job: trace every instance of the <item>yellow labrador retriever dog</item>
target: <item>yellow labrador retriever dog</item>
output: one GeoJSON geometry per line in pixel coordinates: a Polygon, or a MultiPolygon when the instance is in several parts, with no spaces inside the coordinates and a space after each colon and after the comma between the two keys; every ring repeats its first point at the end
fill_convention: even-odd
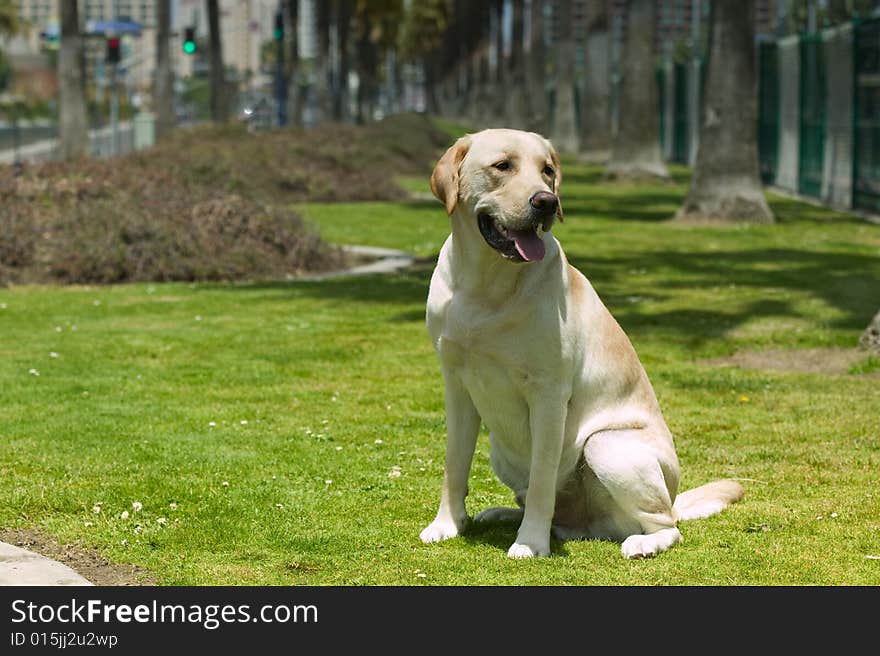
{"type": "Polygon", "coordinates": [[[520,508],[491,508],[476,515],[475,521],[513,520],[521,523],[508,556],[518,558],[550,555],[550,532],[560,539],[598,538],[621,541],[625,558],[652,557],[683,540],[676,521],[705,517],[740,499],[744,491],[735,480],[716,481],[678,495],[679,465],[672,439],[647,376],[629,340],[584,276],[570,265],[550,230],[556,218],[563,219],[559,198],[560,160],[549,142],[538,134],[508,129],[492,129],[461,137],[440,159],[431,178],[432,189],[451,217],[452,228],[432,277],[427,304],[427,326],[444,374],[447,423],[447,451],[441,500],[436,518],[419,535],[425,544],[456,537],[469,521],[465,505],[469,473],[481,421],[490,429],[490,462],[499,479],[512,489],[520,508]]]}

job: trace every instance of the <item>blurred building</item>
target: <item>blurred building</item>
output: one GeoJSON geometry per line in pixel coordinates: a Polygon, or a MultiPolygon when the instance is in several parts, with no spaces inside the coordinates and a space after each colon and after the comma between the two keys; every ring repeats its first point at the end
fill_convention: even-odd
{"type": "MultiPolygon", "coordinates": [[[[123,61],[128,83],[138,87],[147,86],[152,77],[155,58],[156,20],[156,0],[78,0],[83,31],[88,34],[89,27],[99,22],[115,20],[132,21],[142,26],[140,36],[123,36],[123,61]]],[[[224,63],[243,77],[259,72],[262,45],[272,38],[274,14],[279,5],[279,0],[220,0],[224,63]]],[[[29,26],[27,32],[4,45],[5,49],[13,55],[37,55],[58,36],[58,8],[60,0],[13,0],[18,14],[29,26]]],[[[182,53],[182,34],[185,26],[194,26],[203,44],[207,45],[208,24],[204,0],[172,0],[172,44],[173,66],[177,75],[185,77],[193,73],[198,64],[199,57],[182,53]]]]}

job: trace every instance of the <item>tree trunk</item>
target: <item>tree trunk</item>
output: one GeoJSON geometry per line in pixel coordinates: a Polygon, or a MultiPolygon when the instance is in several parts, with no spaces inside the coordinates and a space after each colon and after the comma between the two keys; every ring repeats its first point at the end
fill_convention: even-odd
{"type": "Polygon", "coordinates": [[[289,122],[296,127],[302,126],[303,116],[303,89],[300,84],[299,35],[299,0],[288,0],[287,6],[290,29],[290,33],[287,62],[288,68],[287,74],[288,80],[288,110],[289,122]]]}
{"type": "Polygon", "coordinates": [[[170,53],[171,0],[158,0],[156,9],[157,15],[156,50],[155,97],[156,125],[156,137],[160,139],[166,136],[173,128],[176,121],[174,105],[173,77],[170,53]]]}
{"type": "Polygon", "coordinates": [[[545,31],[544,14],[545,0],[531,0],[531,6],[529,15],[530,27],[530,43],[527,72],[528,78],[527,82],[528,86],[527,92],[531,97],[529,104],[530,113],[528,117],[527,126],[529,130],[541,133],[546,133],[548,129],[548,117],[549,95],[547,89],[547,82],[548,74],[546,49],[544,35],[545,31]]]}
{"type": "Polygon", "coordinates": [[[859,344],[863,347],[880,355],[880,311],[878,311],[871,322],[860,337],[859,344]]]}
{"type": "Polygon", "coordinates": [[[360,18],[359,31],[357,40],[358,60],[358,78],[356,123],[363,124],[373,119],[377,87],[376,82],[378,71],[378,46],[372,39],[373,23],[369,11],[364,10],[360,18]]]}
{"type": "Polygon", "coordinates": [[[508,93],[506,86],[506,68],[504,60],[503,35],[503,0],[497,0],[494,4],[495,28],[494,34],[495,66],[493,81],[492,103],[493,127],[503,127],[507,117],[508,109],[507,105],[508,93]]]}
{"type": "Polygon", "coordinates": [[[766,202],[759,176],[757,137],[757,101],[754,42],[754,20],[755,0],[718,0],[712,4],[705,95],[700,118],[699,145],[689,193],[678,215],[726,221],[771,223],[775,220],[766,202]]]}
{"type": "Polygon", "coordinates": [[[554,147],[563,152],[574,153],[579,150],[579,138],[576,121],[575,72],[575,54],[573,0],[558,0],[556,7],[559,12],[556,23],[558,27],[559,43],[556,52],[556,102],[553,132],[554,147]]]}
{"type": "Polygon", "coordinates": [[[89,149],[89,140],[84,78],[84,53],[78,13],[77,1],[59,2],[61,28],[58,63],[60,102],[59,130],[60,146],[60,157],[64,160],[87,156],[89,149]]]}
{"type": "Polygon", "coordinates": [[[331,85],[330,52],[330,3],[325,1],[315,3],[317,14],[317,48],[315,60],[315,97],[320,121],[328,120],[331,116],[332,106],[330,93],[331,85]]]}
{"type": "Polygon", "coordinates": [[[530,98],[526,84],[525,58],[524,51],[524,0],[512,0],[513,17],[511,54],[509,66],[511,84],[509,89],[510,109],[510,124],[517,128],[524,128],[530,113],[529,102],[530,98]]]}
{"type": "Polygon", "coordinates": [[[337,44],[339,55],[339,69],[334,91],[333,106],[333,115],[335,120],[339,121],[348,120],[349,104],[349,93],[348,82],[350,66],[349,36],[352,13],[352,0],[338,0],[337,5],[337,21],[336,25],[337,37],[337,44]]]}
{"type": "Polygon", "coordinates": [[[491,37],[487,28],[483,43],[477,55],[478,59],[478,70],[475,95],[476,99],[475,107],[476,123],[480,128],[489,126],[492,121],[491,111],[492,89],[489,56],[491,37]]]}
{"type": "Polygon", "coordinates": [[[218,0],[207,0],[207,10],[209,29],[210,85],[210,104],[212,120],[216,122],[224,122],[228,120],[228,107],[223,56],[219,6],[218,0]]]}
{"type": "Polygon", "coordinates": [[[425,112],[431,115],[439,115],[440,109],[440,105],[438,97],[437,62],[437,56],[435,52],[424,56],[422,64],[424,80],[425,112]]]}
{"type": "Polygon", "coordinates": [[[609,58],[610,45],[608,4],[606,0],[601,0],[588,6],[588,11],[593,11],[588,17],[586,33],[586,67],[584,79],[584,91],[580,100],[582,118],[580,132],[581,150],[607,150],[611,143],[609,58]]]}
{"type": "Polygon", "coordinates": [[[659,144],[658,93],[655,69],[655,30],[656,0],[628,0],[626,8],[628,21],[626,39],[622,49],[621,64],[621,80],[619,88],[619,127],[613,140],[611,156],[606,171],[610,177],[632,178],[653,177],[668,178],[668,171],[662,159],[659,144]]]}

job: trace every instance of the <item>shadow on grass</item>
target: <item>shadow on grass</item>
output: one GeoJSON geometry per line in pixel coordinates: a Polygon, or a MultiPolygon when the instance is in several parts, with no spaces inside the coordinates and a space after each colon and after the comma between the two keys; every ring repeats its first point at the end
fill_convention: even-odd
{"type": "Polygon", "coordinates": [[[580,193],[563,197],[563,209],[567,214],[612,220],[656,222],[672,219],[681,204],[683,197],[679,190],[672,188],[668,191],[652,188],[648,190],[634,190],[620,196],[598,195],[593,197],[580,193]]]}
{"type": "MultiPolygon", "coordinates": [[[[738,287],[755,290],[781,288],[818,298],[842,312],[843,316],[831,322],[830,326],[850,330],[862,330],[876,310],[880,262],[877,257],[848,253],[822,252],[796,249],[763,248],[740,251],[639,252],[627,257],[602,258],[592,254],[587,260],[576,253],[568,255],[572,264],[583,271],[598,288],[610,285],[623,286],[632,281],[628,273],[636,268],[654,273],[647,292],[656,297],[657,287],[661,286],[667,297],[674,296],[677,289],[738,287]],[[663,275],[663,283],[656,283],[657,275],[663,275]]],[[[788,300],[761,299],[729,312],[692,308],[667,312],[645,312],[634,306],[615,309],[615,317],[628,329],[656,328],[704,338],[716,337],[755,317],[803,317],[788,300]]]]}
{"type": "MultiPolygon", "coordinates": [[[[460,537],[470,544],[479,545],[488,545],[506,553],[514,542],[516,538],[519,525],[519,522],[502,522],[498,521],[476,522],[471,521],[460,537]]],[[[567,556],[568,552],[565,548],[565,542],[551,537],[551,552],[553,556],[567,556]]]]}
{"type": "MultiPolygon", "coordinates": [[[[627,331],[664,333],[689,339],[696,345],[724,335],[748,321],[763,317],[791,317],[812,319],[796,307],[793,300],[774,298],[757,298],[746,303],[738,302],[729,310],[692,307],[663,311],[643,309],[640,303],[630,304],[622,294],[638,295],[653,304],[696,289],[720,289],[720,293],[730,295],[732,285],[753,295],[763,289],[788,290],[798,293],[800,303],[804,295],[820,299],[843,315],[827,324],[834,328],[861,331],[876,311],[880,263],[877,258],[858,254],[775,248],[760,248],[740,251],[636,252],[628,256],[605,257],[595,254],[585,256],[576,251],[567,253],[571,263],[586,274],[609,305],[616,318],[627,331]],[[631,274],[635,269],[651,273],[651,278],[643,282],[631,274]]],[[[404,306],[388,313],[388,322],[423,322],[429,284],[434,264],[433,259],[426,259],[409,269],[392,275],[343,278],[312,282],[300,281],[260,283],[233,288],[244,291],[269,290],[328,301],[374,303],[404,306]]]]}

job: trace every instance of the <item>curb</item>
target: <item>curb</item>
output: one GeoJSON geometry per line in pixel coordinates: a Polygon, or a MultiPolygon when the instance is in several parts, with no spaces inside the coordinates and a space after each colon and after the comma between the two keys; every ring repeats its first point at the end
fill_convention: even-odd
{"type": "Polygon", "coordinates": [[[375,261],[342,270],[325,273],[309,275],[295,278],[296,281],[318,281],[342,277],[376,274],[381,273],[392,273],[412,265],[415,260],[412,256],[402,251],[394,249],[357,245],[347,245],[341,247],[343,251],[350,254],[377,258],[375,261]]]}
{"type": "Polygon", "coordinates": [[[66,565],[36,553],[4,542],[0,542],[0,586],[92,586],[93,584],[66,565]]]}

